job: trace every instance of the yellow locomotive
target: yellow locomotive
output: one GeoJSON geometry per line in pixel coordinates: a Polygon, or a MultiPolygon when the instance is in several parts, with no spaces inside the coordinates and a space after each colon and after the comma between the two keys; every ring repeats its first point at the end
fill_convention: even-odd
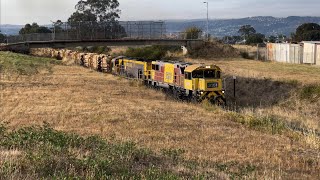
{"type": "Polygon", "coordinates": [[[194,64],[181,62],[169,61],[160,61],[162,60],[155,61],[136,58],[131,58],[122,56],[112,59],[110,55],[90,53],[85,53],[68,50],[62,50],[46,49],[44,50],[38,49],[34,52],[41,52],[40,55],[55,57],[58,53],[65,59],[72,59],[75,63],[88,68],[94,69],[100,72],[112,73],[112,74],[140,80],[145,83],[145,85],[156,88],[160,88],[180,99],[185,99],[197,102],[200,102],[206,99],[215,104],[224,105],[226,104],[226,100],[224,92],[221,69],[215,65],[194,64]]]}
{"type": "Polygon", "coordinates": [[[112,72],[113,74],[127,77],[141,80],[148,86],[165,89],[168,92],[172,93],[176,97],[180,99],[187,99],[198,102],[202,101],[206,99],[215,104],[223,105],[226,104],[226,99],[224,94],[223,83],[221,76],[221,70],[218,66],[214,65],[193,64],[180,62],[152,61],[121,56],[113,59],[111,62],[112,72]]]}

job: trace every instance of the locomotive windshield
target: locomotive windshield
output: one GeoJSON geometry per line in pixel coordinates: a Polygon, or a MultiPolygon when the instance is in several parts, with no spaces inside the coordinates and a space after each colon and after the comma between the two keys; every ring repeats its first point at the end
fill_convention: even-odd
{"type": "Polygon", "coordinates": [[[195,70],[197,71],[193,71],[192,74],[192,78],[203,78],[204,77],[204,73],[203,70],[195,70]]]}
{"type": "Polygon", "coordinates": [[[203,78],[207,79],[220,78],[220,72],[218,71],[216,75],[216,70],[195,70],[197,71],[193,71],[192,74],[192,78],[203,78]]]}
{"type": "Polygon", "coordinates": [[[215,74],[215,70],[204,70],[204,78],[215,78],[216,77],[215,74]]]}

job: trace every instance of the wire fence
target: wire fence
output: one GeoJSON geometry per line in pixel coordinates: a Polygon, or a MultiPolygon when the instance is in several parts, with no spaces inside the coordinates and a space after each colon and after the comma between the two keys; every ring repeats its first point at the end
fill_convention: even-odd
{"type": "Polygon", "coordinates": [[[7,37],[7,44],[25,42],[57,41],[88,40],[97,40],[120,39],[200,39],[201,37],[198,31],[193,34],[183,32],[167,33],[166,29],[166,25],[164,21],[117,21],[115,22],[106,22],[102,23],[94,22],[67,22],[55,23],[47,27],[50,29],[51,33],[20,34],[21,35],[7,37]]]}
{"type": "Polygon", "coordinates": [[[66,22],[56,23],[48,27],[51,31],[51,33],[46,33],[24,34],[16,36],[9,36],[7,39],[8,43],[13,43],[31,41],[48,41],[71,40],[94,40],[117,39],[166,39],[166,24],[162,21],[118,21],[116,22],[106,22],[102,23],[92,22],[66,22]]]}

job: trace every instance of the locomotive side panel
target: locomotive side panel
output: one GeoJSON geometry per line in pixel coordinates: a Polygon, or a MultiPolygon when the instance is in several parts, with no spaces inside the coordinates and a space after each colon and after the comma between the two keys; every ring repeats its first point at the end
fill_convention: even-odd
{"type": "Polygon", "coordinates": [[[173,84],[174,84],[174,78],[175,80],[174,75],[175,75],[174,70],[174,64],[165,63],[164,70],[164,83],[173,84]]]}

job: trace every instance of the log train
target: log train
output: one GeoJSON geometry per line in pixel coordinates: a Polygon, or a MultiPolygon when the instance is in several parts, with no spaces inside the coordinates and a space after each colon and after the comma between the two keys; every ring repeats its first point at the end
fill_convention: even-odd
{"type": "Polygon", "coordinates": [[[171,61],[155,60],[148,60],[136,58],[132,58],[121,56],[114,58],[104,54],[86,53],[68,50],[42,49],[34,49],[30,54],[41,56],[50,56],[59,59],[70,60],[76,64],[93,69],[100,72],[111,73],[118,76],[121,76],[138,80],[142,82],[147,86],[162,89],[170,93],[177,98],[190,100],[194,102],[200,102],[206,99],[207,100],[214,104],[221,105],[226,105],[226,99],[225,97],[221,70],[218,66],[214,65],[193,64],[189,63],[171,61]]]}

